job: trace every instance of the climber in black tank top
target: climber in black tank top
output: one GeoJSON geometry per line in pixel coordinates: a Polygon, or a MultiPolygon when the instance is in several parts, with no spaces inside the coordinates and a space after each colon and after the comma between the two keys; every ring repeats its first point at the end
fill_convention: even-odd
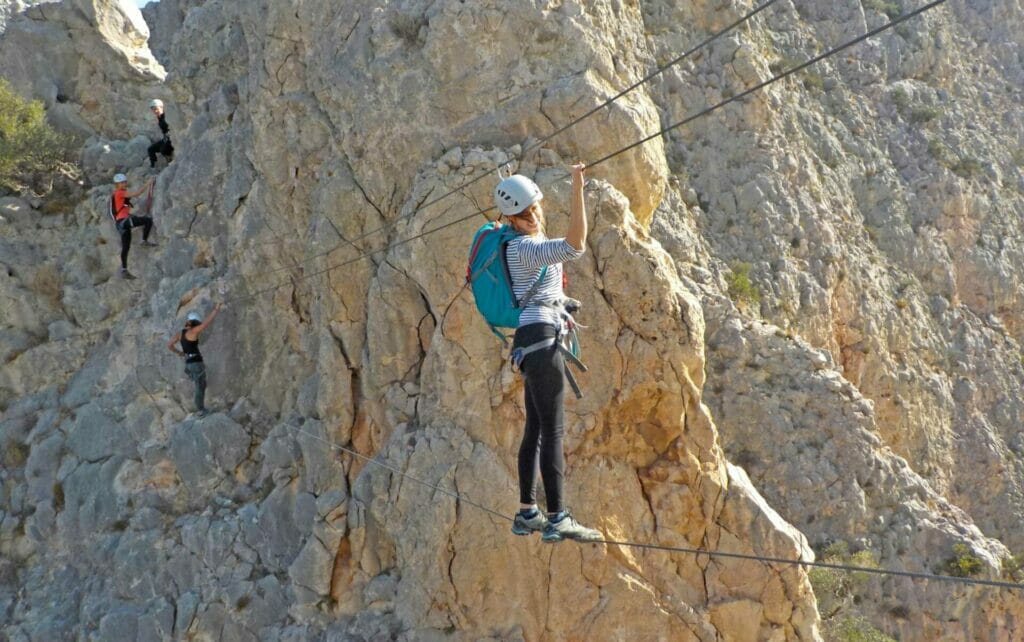
{"type": "MultiPolygon", "coordinates": [[[[187,335],[190,328],[188,325],[181,331],[180,340],[181,350],[186,359],[185,363],[200,363],[204,361],[199,350],[199,344],[198,339],[194,340],[190,340],[187,335]]],[[[193,321],[198,324],[198,318],[193,321]]]]}
{"type": "Polygon", "coordinates": [[[185,374],[195,383],[195,391],[194,398],[197,415],[201,418],[209,414],[205,406],[206,373],[202,355],[199,349],[199,336],[213,320],[222,308],[222,304],[218,303],[206,318],[202,321],[199,314],[193,311],[188,314],[184,328],[176,335],[171,338],[167,346],[169,350],[185,358],[185,374]],[[180,344],[181,350],[177,348],[176,344],[180,344]]]}

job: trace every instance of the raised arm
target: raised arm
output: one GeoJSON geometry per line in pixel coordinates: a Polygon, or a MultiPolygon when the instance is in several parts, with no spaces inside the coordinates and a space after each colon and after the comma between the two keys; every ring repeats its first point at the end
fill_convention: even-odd
{"type": "Polygon", "coordinates": [[[183,356],[185,354],[180,350],[178,349],[177,345],[181,338],[181,331],[172,336],[170,340],[167,345],[168,349],[179,356],[183,356]]]}
{"type": "Polygon", "coordinates": [[[200,324],[192,329],[197,335],[206,329],[208,325],[212,322],[222,308],[222,303],[217,303],[212,310],[200,324]]]}
{"type": "Polygon", "coordinates": [[[132,192],[126,192],[126,196],[132,198],[139,196],[145,192],[153,182],[153,178],[151,176],[144,185],[136,190],[132,192]]]}
{"type": "Polygon", "coordinates": [[[566,240],[576,251],[585,251],[585,243],[588,232],[583,192],[585,164],[578,163],[571,166],[571,188],[570,221],[566,240]]]}

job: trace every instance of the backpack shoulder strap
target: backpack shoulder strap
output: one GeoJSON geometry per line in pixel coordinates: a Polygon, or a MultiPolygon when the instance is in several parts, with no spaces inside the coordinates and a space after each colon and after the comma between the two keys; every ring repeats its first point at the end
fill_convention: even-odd
{"type": "MultiPolygon", "coordinates": [[[[535,281],[522,297],[513,301],[517,309],[524,309],[536,294],[546,274],[548,266],[544,266],[535,281]]],[[[502,243],[502,251],[509,280],[509,286],[512,291],[514,296],[514,290],[512,287],[512,281],[510,271],[508,267],[507,251],[509,243],[516,237],[513,236],[502,243]]]]}
{"type": "Polygon", "coordinates": [[[522,298],[516,301],[516,308],[525,308],[535,295],[540,287],[542,281],[546,275],[546,273],[548,266],[544,266],[537,278],[522,298]]]}

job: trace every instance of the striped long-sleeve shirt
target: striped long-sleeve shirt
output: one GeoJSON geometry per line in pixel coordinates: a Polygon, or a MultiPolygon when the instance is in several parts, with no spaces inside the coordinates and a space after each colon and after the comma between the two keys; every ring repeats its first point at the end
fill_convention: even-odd
{"type": "MultiPolygon", "coordinates": [[[[545,301],[563,298],[564,294],[562,287],[563,261],[574,260],[582,256],[584,251],[575,249],[563,238],[549,240],[538,236],[519,236],[508,243],[506,258],[513,284],[513,290],[517,299],[524,297],[538,277],[544,266],[549,266],[531,301],[545,301]]],[[[534,323],[548,323],[560,328],[563,322],[557,310],[544,306],[528,305],[521,314],[519,321],[519,327],[534,323]]]]}

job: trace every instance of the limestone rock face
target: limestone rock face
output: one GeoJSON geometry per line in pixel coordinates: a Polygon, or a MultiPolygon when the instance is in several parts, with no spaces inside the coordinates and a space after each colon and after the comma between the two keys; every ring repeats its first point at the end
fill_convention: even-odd
{"type": "Polygon", "coordinates": [[[19,12],[8,17],[5,31],[0,27],[0,74],[25,96],[44,101],[49,119],[62,132],[89,140],[83,155],[83,167],[92,182],[107,182],[113,172],[125,171],[145,158],[146,136],[158,134],[147,108],[149,100],[156,97],[170,99],[162,83],[167,73],[148,50],[149,29],[138,8],[128,0],[64,0],[60,2],[25,3],[33,5],[26,8],[18,2],[8,7],[21,7],[19,12]],[[123,145],[115,141],[125,137],[140,136],[131,154],[125,155],[123,145]]]}
{"type": "MultiPolygon", "coordinates": [[[[5,312],[0,330],[0,632],[12,639],[527,639],[818,640],[822,629],[809,576],[802,567],[620,545],[549,545],[508,533],[517,502],[516,455],[524,415],[522,387],[463,285],[465,252],[490,203],[496,168],[508,163],[541,184],[551,236],[565,234],[570,162],[596,160],[776,72],[780,64],[886,20],[880,12],[856,5],[781,7],[543,145],[532,144],[750,9],[735,4],[607,1],[588,3],[431,2],[163,0],[145,11],[167,81],[122,57],[114,65],[96,52],[147,51],[142,28],[124,5],[67,1],[46,7],[39,38],[72,31],[89,49],[62,48],[49,78],[77,78],[84,68],[123,67],[116,123],[135,123],[151,94],[174,98],[176,160],[159,171],[153,204],[159,248],[132,247],[133,283],[116,279],[118,242],[107,220],[108,186],[73,195],[70,206],[16,197],[0,201],[0,292],[5,312]],[[189,310],[205,311],[225,298],[229,304],[203,336],[212,416],[196,419],[180,361],[163,347],[189,310]]],[[[936,182],[923,181],[928,146],[909,126],[965,142],[956,120],[921,108],[946,104],[969,59],[995,75],[965,88],[964,102],[991,99],[1004,121],[979,121],[978,146],[1018,124],[1019,15],[1000,3],[940,12],[859,50],[861,57],[773,88],[693,125],[615,156],[589,171],[587,254],[567,266],[570,295],[582,301],[585,397],[566,404],[567,496],[575,515],[613,540],[805,560],[837,538],[876,554],[881,565],[939,573],[954,544],[966,544],[988,578],[1015,549],[1015,512],[984,505],[985,491],[1012,500],[1019,470],[992,476],[945,466],[974,454],[1009,470],[1013,400],[1018,230],[1008,221],[984,260],[929,208],[940,204],[965,222],[991,207],[1020,207],[1007,155],[982,169],[958,156],[936,182]],[[934,390],[966,407],[983,446],[960,444],[963,412],[919,397],[900,414],[882,407],[892,391],[934,390]],[[903,308],[891,287],[903,276],[956,272],[955,276],[902,289],[903,308]],[[918,242],[914,221],[946,230],[918,242]],[[985,386],[962,373],[985,372],[985,386]],[[999,355],[982,371],[985,350],[999,355]]],[[[1015,639],[1022,616],[1020,595],[879,579],[856,590],[870,624],[902,639],[1015,639]]],[[[98,135],[84,144],[83,160],[95,183],[119,166],[139,185],[146,127],[110,132],[78,100],[80,119],[98,135]]],[[[33,43],[22,16],[11,22],[0,48],[33,43]]]]}
{"type": "MultiPolygon", "coordinates": [[[[1021,165],[1013,151],[1021,120],[1020,21],[1010,2],[950,6],[822,64],[695,128],[680,129],[666,151],[687,173],[675,205],[655,214],[654,234],[704,292],[702,302],[708,325],[708,403],[721,429],[727,455],[744,466],[775,508],[802,530],[819,550],[838,539],[879,556],[891,566],[945,571],[955,545],[965,545],[994,578],[1005,558],[1021,551],[1023,472],[1018,454],[1021,408],[1020,320],[1022,212],[1021,165]],[[980,539],[971,522],[990,539],[980,539]]],[[[884,595],[872,586],[870,601],[885,606],[871,616],[877,625],[902,639],[1012,639],[1021,632],[993,613],[986,600],[1005,600],[1013,594],[971,599],[951,623],[947,595],[931,599],[902,587],[884,595]]],[[[800,34],[792,33],[778,12],[765,16],[771,43],[745,37],[719,47],[722,56],[765,61],[774,73],[887,18],[865,6],[827,15],[797,6],[800,34]]],[[[689,111],[686,92],[715,88],[713,61],[666,73],[663,87],[675,119],[689,111]]],[[[750,81],[737,71],[725,88],[734,93],[750,81]]]]}
{"type": "Polygon", "coordinates": [[[11,17],[16,15],[32,3],[31,1],[27,2],[20,0],[3,0],[0,4],[0,34],[4,31],[7,22],[11,17]]]}
{"type": "Polygon", "coordinates": [[[148,46],[154,57],[166,67],[167,58],[174,38],[182,24],[188,11],[194,6],[203,4],[196,0],[161,0],[157,2],[150,2],[140,9],[149,30],[148,46]]]}

